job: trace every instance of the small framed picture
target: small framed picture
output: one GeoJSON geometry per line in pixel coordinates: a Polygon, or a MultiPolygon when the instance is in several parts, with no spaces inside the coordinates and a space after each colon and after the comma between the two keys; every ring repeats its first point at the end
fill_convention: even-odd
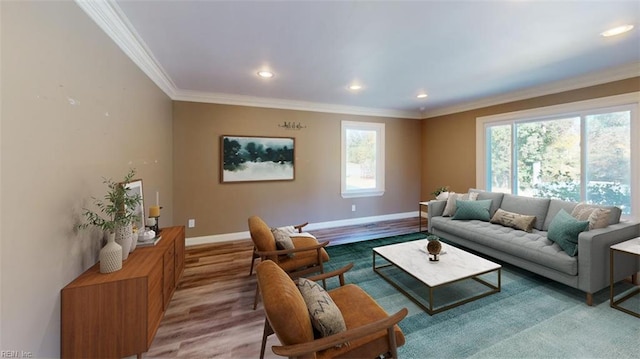
{"type": "Polygon", "coordinates": [[[143,186],[142,179],[136,179],[124,185],[127,192],[129,196],[138,194],[140,198],[140,204],[134,209],[133,213],[137,216],[137,220],[133,223],[134,231],[136,232],[140,230],[144,231],[145,227],[145,213],[144,209],[143,186]]]}

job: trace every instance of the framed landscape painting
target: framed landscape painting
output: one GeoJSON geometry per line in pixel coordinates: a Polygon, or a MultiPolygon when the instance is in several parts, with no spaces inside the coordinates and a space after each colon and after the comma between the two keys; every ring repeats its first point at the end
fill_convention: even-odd
{"type": "Polygon", "coordinates": [[[271,181],[294,180],[295,169],[294,164],[294,152],[295,138],[286,137],[230,136],[225,135],[221,137],[221,182],[271,181]]]}

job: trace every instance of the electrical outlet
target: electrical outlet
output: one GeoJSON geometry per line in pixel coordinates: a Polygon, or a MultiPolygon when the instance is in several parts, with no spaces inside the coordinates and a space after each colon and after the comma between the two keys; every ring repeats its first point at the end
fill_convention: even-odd
{"type": "Polygon", "coordinates": [[[351,207],[352,212],[355,212],[356,210],[356,205],[354,204],[352,204],[352,209],[351,207]]]}
{"type": "Polygon", "coordinates": [[[188,228],[194,228],[195,226],[195,219],[189,219],[188,222],[188,228]]]}

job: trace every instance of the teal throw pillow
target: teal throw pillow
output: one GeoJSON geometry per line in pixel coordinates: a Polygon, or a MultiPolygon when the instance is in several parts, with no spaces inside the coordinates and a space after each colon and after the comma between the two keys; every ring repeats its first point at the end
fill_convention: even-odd
{"type": "Polygon", "coordinates": [[[490,209],[492,200],[480,200],[472,201],[460,200],[456,200],[456,211],[451,220],[474,220],[490,221],[490,209]]]}
{"type": "Polygon", "coordinates": [[[578,249],[578,234],[588,229],[589,221],[579,221],[572,216],[563,209],[561,209],[553,219],[549,226],[547,237],[550,241],[557,243],[569,256],[573,257],[577,255],[578,249]]]}

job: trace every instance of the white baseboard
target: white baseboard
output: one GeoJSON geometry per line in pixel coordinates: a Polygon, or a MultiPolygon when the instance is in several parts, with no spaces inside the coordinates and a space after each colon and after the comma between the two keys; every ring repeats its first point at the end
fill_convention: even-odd
{"type": "MultiPolygon", "coordinates": [[[[310,223],[305,227],[305,231],[311,231],[321,229],[363,224],[382,221],[391,220],[410,218],[419,216],[417,211],[412,212],[398,213],[394,214],[375,216],[355,218],[348,219],[314,223],[310,223]]],[[[243,232],[239,232],[195,237],[186,238],[186,246],[192,246],[205,244],[220,243],[239,240],[247,240],[251,238],[248,230],[243,232]]]]}

